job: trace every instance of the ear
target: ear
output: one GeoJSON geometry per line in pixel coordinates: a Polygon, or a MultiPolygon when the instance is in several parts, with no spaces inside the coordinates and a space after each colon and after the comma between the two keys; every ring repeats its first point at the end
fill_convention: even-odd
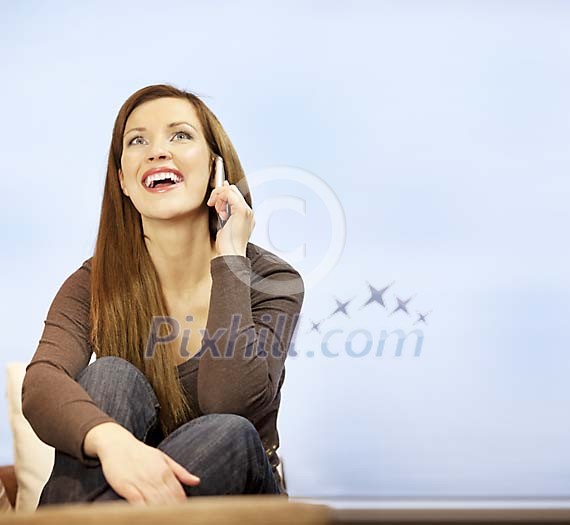
{"type": "Polygon", "coordinates": [[[123,192],[126,196],[129,196],[124,184],[124,176],[122,171],[119,167],[118,174],[119,180],[121,188],[123,192]]]}

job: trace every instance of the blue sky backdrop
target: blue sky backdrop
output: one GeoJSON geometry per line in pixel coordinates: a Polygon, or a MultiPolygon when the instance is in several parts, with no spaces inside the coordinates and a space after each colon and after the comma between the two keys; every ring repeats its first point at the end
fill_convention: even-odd
{"type": "MultiPolygon", "coordinates": [[[[293,357],[288,358],[279,419],[281,449],[291,496],[526,496],[569,496],[570,480],[569,366],[570,250],[568,241],[570,178],[570,4],[562,1],[286,1],[177,1],[143,2],[22,2],[0,6],[2,204],[0,208],[2,290],[0,364],[32,359],[48,308],[61,283],[94,251],[111,130],[118,108],[131,93],[148,84],[167,82],[197,93],[217,115],[235,145],[252,187],[256,226],[251,239],[292,263],[305,276],[306,294],[293,357]],[[396,356],[396,335],[388,337],[382,356],[375,355],[383,334],[416,329],[423,338],[419,357],[414,355],[415,335],[407,336],[401,356],[396,356]],[[368,283],[379,289],[393,283],[384,296],[386,306],[368,304],[368,283]],[[310,325],[332,314],[336,301],[350,301],[346,315],[338,313],[323,321],[318,334],[310,325]],[[408,315],[400,311],[390,315],[398,300],[410,298],[408,315]],[[417,322],[417,312],[428,313],[427,324],[417,322]]],[[[14,461],[5,403],[0,403],[0,465],[14,461]]]]}

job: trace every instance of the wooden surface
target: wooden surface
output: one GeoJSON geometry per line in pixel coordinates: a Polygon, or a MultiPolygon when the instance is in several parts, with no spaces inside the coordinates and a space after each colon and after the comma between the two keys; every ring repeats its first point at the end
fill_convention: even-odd
{"type": "Polygon", "coordinates": [[[424,507],[414,508],[405,504],[384,504],[385,508],[377,508],[371,503],[369,508],[336,508],[323,502],[306,502],[280,496],[268,495],[242,495],[238,496],[217,496],[189,498],[186,502],[173,505],[134,506],[124,501],[103,502],[88,504],[72,504],[45,506],[35,512],[13,513],[0,516],[0,524],[61,525],[81,524],[128,525],[153,525],[157,523],[167,523],[171,525],[260,524],[336,524],[349,525],[378,523],[383,524],[471,524],[492,523],[497,524],[570,523],[570,506],[548,502],[543,507],[530,505],[526,508],[484,508],[464,507],[446,508],[431,504],[424,507]]]}
{"type": "Polygon", "coordinates": [[[272,495],[241,495],[239,496],[221,496],[193,497],[180,504],[141,506],[136,506],[124,501],[116,501],[85,504],[52,505],[43,507],[34,512],[11,513],[0,518],[0,525],[11,523],[15,525],[73,525],[79,524],[84,525],[98,524],[111,525],[153,525],[163,523],[170,525],[260,524],[308,524],[322,525],[332,523],[331,511],[327,506],[307,503],[290,502],[287,497],[272,495]]]}

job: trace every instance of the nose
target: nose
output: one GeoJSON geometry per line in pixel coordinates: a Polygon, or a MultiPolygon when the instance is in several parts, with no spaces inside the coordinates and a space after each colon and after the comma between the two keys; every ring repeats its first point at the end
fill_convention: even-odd
{"type": "Polygon", "coordinates": [[[157,144],[149,151],[148,158],[149,161],[154,161],[158,159],[171,159],[172,157],[169,151],[161,145],[157,144]]]}

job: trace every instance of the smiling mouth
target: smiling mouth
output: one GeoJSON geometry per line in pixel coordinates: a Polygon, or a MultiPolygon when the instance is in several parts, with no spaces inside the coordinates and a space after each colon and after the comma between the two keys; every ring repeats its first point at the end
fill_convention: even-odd
{"type": "Polygon", "coordinates": [[[184,178],[172,172],[160,172],[149,176],[143,181],[143,185],[148,189],[157,189],[164,188],[178,184],[182,182],[184,178]]]}

